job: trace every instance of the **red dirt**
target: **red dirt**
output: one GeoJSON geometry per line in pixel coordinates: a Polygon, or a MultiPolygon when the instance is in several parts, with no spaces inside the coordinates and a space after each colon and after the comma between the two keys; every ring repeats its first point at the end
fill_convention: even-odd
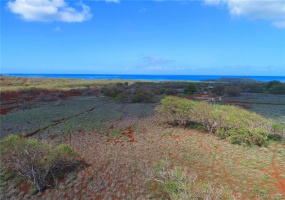
{"type": "Polygon", "coordinates": [[[27,134],[22,137],[27,138],[32,136],[36,134],[42,130],[44,129],[39,129],[35,131],[27,134]]]}
{"type": "Polygon", "coordinates": [[[18,188],[23,192],[25,193],[23,194],[28,194],[29,193],[30,185],[25,181],[21,181],[20,183],[15,186],[18,188]]]}
{"type": "Polygon", "coordinates": [[[251,105],[255,103],[248,104],[250,103],[246,102],[242,102],[227,100],[224,101],[226,104],[233,105],[246,109],[251,109],[252,108],[251,105]]]}
{"type": "Polygon", "coordinates": [[[229,100],[225,100],[223,101],[227,104],[252,104],[267,105],[285,105],[285,104],[277,103],[273,103],[259,102],[244,102],[229,100]]]}
{"type": "MultiPolygon", "coordinates": [[[[31,101],[36,98],[40,96],[38,95],[44,95],[44,97],[49,97],[54,95],[58,93],[62,93],[64,97],[65,98],[77,96],[81,96],[81,94],[77,94],[66,91],[60,91],[54,90],[56,91],[41,90],[43,91],[37,91],[29,93],[30,92],[25,93],[21,92],[0,92],[1,106],[1,107],[4,105],[14,105],[14,106],[7,108],[1,108],[0,110],[0,114],[3,115],[4,115],[19,107],[17,104],[22,101],[27,101],[27,102],[31,101]],[[12,100],[16,100],[12,102],[7,102],[5,101],[10,101],[12,100]]],[[[56,99],[52,99],[51,101],[55,101],[58,99],[54,98],[56,99]]],[[[92,111],[92,109],[91,109],[87,111],[92,111]]]]}
{"type": "Polygon", "coordinates": [[[15,107],[1,108],[0,110],[0,114],[3,115],[4,115],[12,111],[17,108],[20,108],[17,106],[13,106],[15,107]]]}
{"type": "Polygon", "coordinates": [[[132,145],[135,141],[134,136],[134,133],[132,129],[130,128],[132,127],[128,127],[127,131],[126,132],[122,132],[122,135],[127,136],[129,139],[129,141],[132,145]]]}
{"type": "Polygon", "coordinates": [[[59,135],[51,135],[48,137],[52,140],[56,139],[58,136],[59,135]]]}
{"type": "Polygon", "coordinates": [[[19,96],[17,93],[13,92],[1,92],[0,94],[1,100],[7,100],[18,99],[18,95],[19,96]]]}
{"type": "Polygon", "coordinates": [[[1,101],[1,105],[9,105],[18,103],[18,101],[11,101],[13,102],[2,103],[1,101]]]}
{"type": "Polygon", "coordinates": [[[279,170],[276,166],[277,162],[276,161],[277,145],[276,143],[275,145],[274,154],[272,160],[272,167],[274,171],[273,175],[275,178],[277,182],[277,184],[275,184],[276,188],[285,195],[285,178],[282,178],[279,172],[279,170]]]}

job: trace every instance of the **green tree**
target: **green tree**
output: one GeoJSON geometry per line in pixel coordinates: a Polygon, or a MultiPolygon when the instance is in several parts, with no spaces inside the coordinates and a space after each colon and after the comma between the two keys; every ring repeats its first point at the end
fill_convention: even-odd
{"type": "Polygon", "coordinates": [[[197,85],[194,83],[189,83],[185,89],[183,91],[184,94],[190,94],[190,95],[194,94],[197,90],[197,85]]]}
{"type": "Polygon", "coordinates": [[[224,94],[225,86],[221,85],[217,85],[219,86],[216,86],[211,90],[212,94],[219,96],[225,95],[224,94]]]}
{"type": "Polygon", "coordinates": [[[285,94],[285,83],[281,84],[283,83],[272,86],[269,90],[270,93],[275,94],[285,94]]]}
{"type": "Polygon", "coordinates": [[[279,81],[274,80],[267,83],[269,84],[266,85],[266,89],[269,90],[273,87],[277,85],[283,84],[279,81]]]}
{"type": "Polygon", "coordinates": [[[243,92],[258,93],[263,93],[265,90],[265,84],[263,83],[259,83],[253,82],[255,83],[245,83],[241,85],[241,87],[243,91],[243,92]]]}
{"type": "Polygon", "coordinates": [[[226,95],[233,97],[240,96],[241,94],[241,88],[237,86],[229,86],[227,87],[226,87],[224,91],[226,95]]]}

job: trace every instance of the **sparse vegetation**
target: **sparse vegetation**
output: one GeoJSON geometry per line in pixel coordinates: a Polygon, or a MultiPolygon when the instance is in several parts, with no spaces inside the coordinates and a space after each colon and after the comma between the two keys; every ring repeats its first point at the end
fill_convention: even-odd
{"type": "Polygon", "coordinates": [[[158,197],[160,199],[183,200],[196,199],[206,200],[209,199],[222,199],[233,200],[235,199],[230,189],[220,186],[221,187],[216,186],[214,187],[211,183],[197,180],[197,175],[189,173],[189,169],[179,166],[175,166],[170,169],[170,165],[168,162],[162,161],[155,164],[154,171],[154,181],[149,183],[148,187],[153,187],[158,189],[154,197],[158,197]]]}
{"type": "Polygon", "coordinates": [[[51,144],[38,142],[36,139],[27,139],[23,138],[14,135],[10,135],[1,141],[0,146],[0,152],[1,164],[4,168],[7,173],[14,172],[19,176],[30,181],[35,187],[39,191],[43,191],[47,187],[51,187],[53,183],[57,183],[57,177],[58,173],[63,173],[66,168],[74,166],[75,162],[75,155],[69,146],[64,144],[56,146],[52,146],[51,144]]]}

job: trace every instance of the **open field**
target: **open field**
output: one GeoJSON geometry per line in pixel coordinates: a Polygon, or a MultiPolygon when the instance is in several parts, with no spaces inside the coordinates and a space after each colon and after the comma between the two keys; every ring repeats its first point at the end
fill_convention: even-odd
{"type": "Polygon", "coordinates": [[[233,105],[237,105],[262,115],[267,118],[275,121],[281,123],[285,123],[285,95],[262,94],[254,93],[243,93],[241,96],[237,97],[223,97],[224,103],[227,104],[233,105]]]}
{"type": "MultiPolygon", "coordinates": [[[[1,113],[1,139],[9,134],[19,134],[28,138],[37,138],[43,141],[50,141],[57,144],[62,143],[69,144],[77,153],[83,164],[76,170],[71,172],[60,179],[57,187],[46,190],[42,193],[37,193],[26,182],[11,174],[5,174],[1,172],[1,199],[162,199],[167,197],[158,185],[162,178],[156,175],[156,168],[163,166],[169,170],[179,167],[183,169],[189,177],[195,177],[197,185],[209,182],[215,189],[222,188],[230,194],[226,198],[221,195],[219,199],[265,199],[285,199],[285,145],[277,141],[270,141],[268,147],[247,147],[239,145],[235,145],[204,132],[189,128],[174,127],[163,123],[159,116],[155,115],[154,108],[159,104],[155,103],[121,103],[98,94],[87,96],[66,92],[64,98],[57,97],[49,99],[53,94],[46,93],[44,98],[37,94],[22,93],[17,96],[1,96],[1,110],[16,107],[1,113]]],[[[229,98],[224,98],[222,103],[242,103],[248,105],[250,109],[282,123],[285,114],[284,95],[245,94],[241,97],[229,98]]]]}
{"type": "Polygon", "coordinates": [[[123,82],[127,82],[132,83],[135,81],[127,80],[91,80],[73,79],[57,78],[59,79],[51,78],[31,78],[13,77],[9,77],[4,76],[0,77],[0,90],[3,91],[8,91],[29,90],[37,89],[35,88],[42,89],[49,89],[68,90],[76,88],[82,88],[91,87],[95,85],[100,85],[112,83],[123,82]]]}

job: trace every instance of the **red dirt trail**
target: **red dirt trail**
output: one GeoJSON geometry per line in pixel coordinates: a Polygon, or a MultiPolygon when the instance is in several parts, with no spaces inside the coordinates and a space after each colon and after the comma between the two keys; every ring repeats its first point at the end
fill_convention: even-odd
{"type": "Polygon", "coordinates": [[[274,171],[273,175],[275,178],[277,182],[275,185],[280,191],[281,192],[282,192],[284,196],[285,194],[285,178],[282,178],[279,172],[279,170],[276,166],[277,162],[276,160],[277,150],[277,144],[275,144],[275,147],[272,160],[272,167],[274,171]]]}

